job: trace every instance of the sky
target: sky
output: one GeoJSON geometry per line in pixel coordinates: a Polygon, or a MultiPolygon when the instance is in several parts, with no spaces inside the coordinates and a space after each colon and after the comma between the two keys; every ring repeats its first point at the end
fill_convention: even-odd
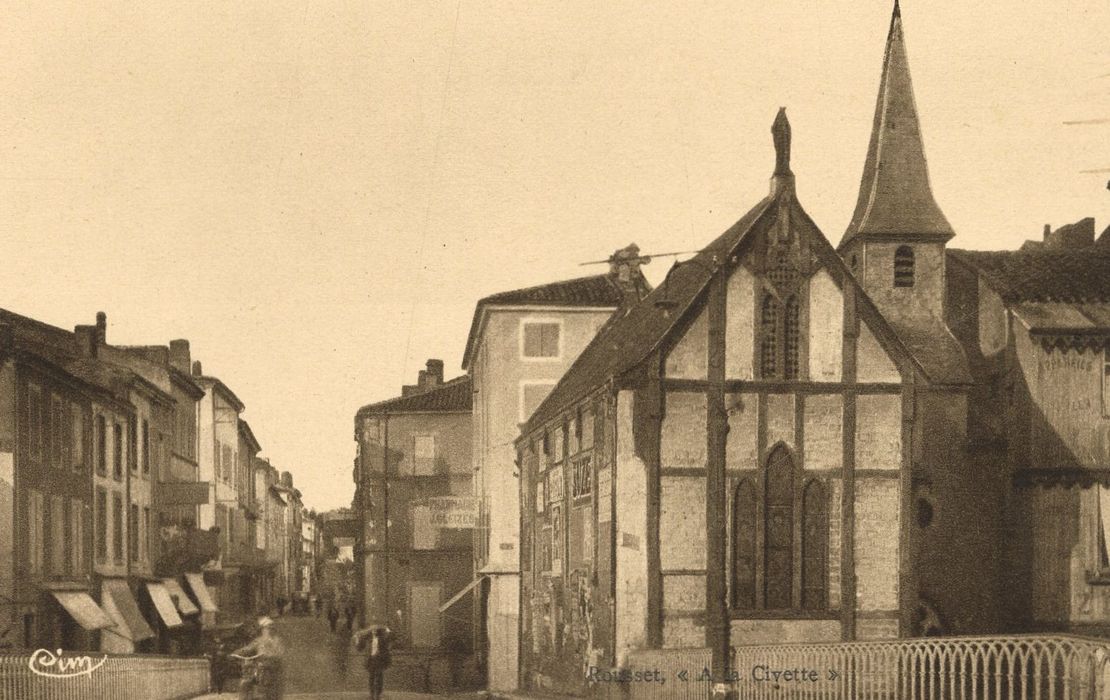
{"type": "MultiPolygon", "coordinates": [[[[769,125],[784,105],[793,126],[792,166],[801,203],[835,245],[851,217],[866,150],[892,3],[876,0],[483,2],[131,2],[7,2],[0,11],[0,235],[0,306],[69,329],[105,310],[112,344],[154,344],[187,337],[206,372],[225,381],[247,405],[245,416],[273,464],[292,472],[307,505],[320,509],[350,505],[354,414],[360,405],[397,395],[430,357],[445,359],[448,377],[457,375],[475,302],[489,293],[605,271],[582,265],[635,241],[645,253],[699,249],[765,196],[774,161],[769,125]]],[[[1013,248],[1053,227],[1094,215],[1099,232],[1110,224],[1110,0],[904,0],[901,10],[934,193],[965,249],[1013,248]]],[[[671,262],[661,257],[644,270],[658,283],[671,262]]]]}

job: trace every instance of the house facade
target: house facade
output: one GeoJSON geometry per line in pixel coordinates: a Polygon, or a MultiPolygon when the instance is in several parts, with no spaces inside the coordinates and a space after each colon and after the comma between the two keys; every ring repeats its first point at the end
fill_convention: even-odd
{"type": "Polygon", "coordinates": [[[1004,513],[1001,532],[1003,561],[996,589],[1007,631],[1057,631],[1110,637],[1110,441],[1110,228],[1096,238],[1093,218],[1053,230],[1046,226],[1043,241],[1029,241],[1019,251],[948,251],[948,297],[958,301],[951,310],[953,325],[965,346],[977,379],[974,419],[983,441],[1001,454],[1005,469],[997,498],[1004,513]]]}
{"type": "Polygon", "coordinates": [[[474,597],[468,594],[472,576],[473,523],[453,523],[449,515],[472,509],[471,411],[472,391],[468,375],[444,383],[442,360],[429,360],[416,385],[404,387],[402,396],[361,407],[355,416],[355,437],[358,442],[356,502],[360,519],[361,540],[355,565],[362,583],[358,602],[368,623],[386,624],[393,630],[395,645],[432,658],[447,658],[455,667],[469,666],[472,658],[474,597]]]}
{"type": "Polygon", "coordinates": [[[782,110],[771,129],[776,158],[769,195],[689,261],[679,264],[649,296],[604,328],[523,427],[517,446],[521,467],[521,681],[528,689],[586,693],[589,667],[625,667],[631,654],[644,649],[709,648],[714,678],[725,678],[731,646],[889,639],[930,634],[976,634],[999,630],[1003,611],[997,597],[1004,488],[998,453],[982,447],[977,423],[970,419],[974,380],[964,348],[948,325],[947,244],[955,234],[932,195],[908,69],[901,18],[896,6],[887,39],[874,122],[855,215],[837,251],[802,208],[790,166],[791,128],[782,110]]]}
{"type": "Polygon", "coordinates": [[[639,271],[638,251],[632,246],[614,255],[624,261],[609,273],[496,294],[478,301],[463,358],[463,369],[469,373],[474,394],[473,425],[474,494],[479,498],[481,518],[475,541],[475,576],[486,577],[478,601],[477,649],[480,663],[485,666],[489,690],[508,691],[518,686],[520,579],[520,518],[516,456],[512,443],[518,431],[617,308],[645,294],[648,286],[639,271]]]}

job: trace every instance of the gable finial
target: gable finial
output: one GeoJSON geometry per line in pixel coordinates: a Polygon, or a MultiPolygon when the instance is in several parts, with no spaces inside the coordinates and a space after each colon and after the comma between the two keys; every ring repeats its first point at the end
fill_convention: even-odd
{"type": "Polygon", "coordinates": [[[786,114],[785,107],[781,107],[773,123],[772,130],[773,141],[776,154],[776,164],[774,176],[787,176],[792,175],[790,168],[791,128],[786,114]]]}

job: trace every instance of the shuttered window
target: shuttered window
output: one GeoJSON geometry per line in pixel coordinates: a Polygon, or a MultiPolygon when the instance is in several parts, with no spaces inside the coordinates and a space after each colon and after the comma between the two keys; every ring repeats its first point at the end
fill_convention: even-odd
{"type": "Polygon", "coordinates": [[[893,277],[893,283],[895,287],[906,288],[914,286],[915,270],[915,255],[911,246],[900,246],[895,252],[894,258],[893,277]]]}

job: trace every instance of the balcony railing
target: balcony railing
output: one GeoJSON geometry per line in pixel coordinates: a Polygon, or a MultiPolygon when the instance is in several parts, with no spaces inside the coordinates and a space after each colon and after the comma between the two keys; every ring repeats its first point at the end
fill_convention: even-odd
{"type": "Polygon", "coordinates": [[[208,659],[106,654],[99,652],[64,652],[59,659],[40,650],[33,659],[31,652],[0,653],[0,698],[17,698],[24,700],[117,700],[124,698],[142,698],[152,700],[165,700],[190,697],[206,693],[209,689],[210,673],[208,659]],[[89,668],[94,669],[85,673],[76,673],[89,668]]]}
{"type": "MultiPolygon", "coordinates": [[[[1024,635],[1020,636],[928,638],[866,642],[745,646],[734,648],[731,672],[739,700],[806,698],[850,700],[1110,700],[1110,640],[1061,635],[1024,635]]],[[[602,697],[641,700],[677,699],[704,700],[711,696],[712,684],[704,677],[711,658],[708,649],[637,650],[628,655],[628,669],[658,671],[664,682],[605,683],[595,689],[602,697]]]]}

